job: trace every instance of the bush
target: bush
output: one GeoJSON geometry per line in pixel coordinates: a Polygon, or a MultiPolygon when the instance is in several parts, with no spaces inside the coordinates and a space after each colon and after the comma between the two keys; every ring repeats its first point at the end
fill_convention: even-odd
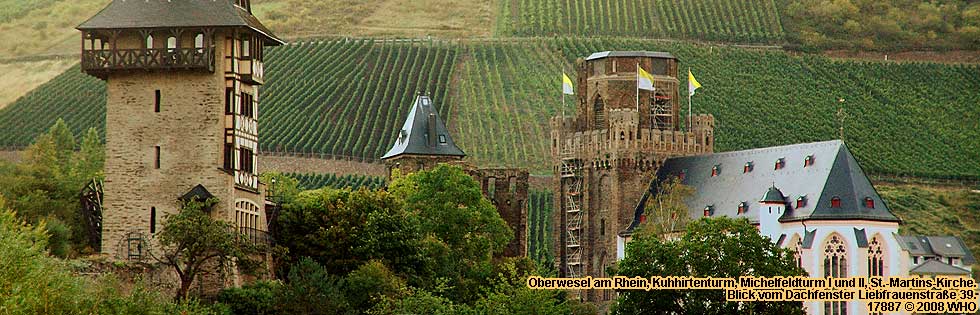
{"type": "Polygon", "coordinates": [[[239,288],[231,288],[221,291],[218,296],[218,301],[227,306],[232,313],[238,315],[252,315],[275,314],[276,301],[275,296],[277,292],[282,286],[280,283],[271,281],[257,281],[257,282],[243,286],[239,288]]]}

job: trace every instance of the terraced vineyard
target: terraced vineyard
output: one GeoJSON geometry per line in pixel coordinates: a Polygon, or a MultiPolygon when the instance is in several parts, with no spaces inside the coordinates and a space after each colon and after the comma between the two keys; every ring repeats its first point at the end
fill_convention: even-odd
{"type": "Polygon", "coordinates": [[[376,189],[384,186],[385,182],[384,178],[371,176],[357,175],[318,174],[300,174],[288,173],[284,175],[297,179],[299,181],[298,188],[302,190],[312,190],[326,187],[335,188],[345,188],[358,189],[362,187],[370,189],[376,189]]]}
{"type": "MultiPolygon", "coordinates": [[[[376,159],[388,148],[410,107],[416,90],[429,90],[454,134],[454,139],[478,166],[523,166],[538,174],[550,173],[548,118],[561,112],[561,97],[557,83],[562,67],[570,70],[575,58],[604,50],[658,50],[671,52],[682,60],[681,68],[691,67],[704,86],[694,98],[694,111],[716,115],[716,151],[726,151],[838,138],[838,99],[845,99],[844,139],[868,172],[933,177],[976,177],[980,172],[980,106],[980,69],[975,65],[909,64],[839,61],[808,55],[796,56],[773,50],[751,50],[634,39],[593,39],[563,38],[453,42],[425,41],[341,41],[296,44],[270,50],[267,65],[267,85],[262,92],[261,121],[262,150],[331,154],[376,159]]],[[[0,111],[0,147],[24,145],[63,116],[77,132],[92,126],[102,129],[104,113],[104,84],[73,69],[0,111]]]]}
{"type": "Polygon", "coordinates": [[[589,0],[501,0],[496,28],[499,36],[547,36],[560,35],[662,37],[747,43],[779,43],[783,41],[783,32],[779,13],[773,0],[738,0],[734,1],[718,0],[611,0],[604,1],[589,0]]]}
{"type": "Polygon", "coordinates": [[[542,266],[546,266],[550,268],[554,260],[552,233],[553,225],[551,216],[553,207],[553,192],[546,190],[530,190],[529,195],[530,201],[528,205],[528,256],[538,263],[542,266]]]}

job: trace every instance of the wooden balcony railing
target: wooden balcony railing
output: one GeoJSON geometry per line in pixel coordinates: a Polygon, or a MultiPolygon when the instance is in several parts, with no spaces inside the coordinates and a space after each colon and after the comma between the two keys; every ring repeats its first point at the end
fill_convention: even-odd
{"type": "Polygon", "coordinates": [[[98,73],[115,70],[135,70],[139,69],[152,70],[185,69],[192,69],[214,71],[214,48],[188,48],[170,49],[166,48],[156,49],[117,49],[95,50],[82,50],[81,69],[90,73],[98,73]]]}

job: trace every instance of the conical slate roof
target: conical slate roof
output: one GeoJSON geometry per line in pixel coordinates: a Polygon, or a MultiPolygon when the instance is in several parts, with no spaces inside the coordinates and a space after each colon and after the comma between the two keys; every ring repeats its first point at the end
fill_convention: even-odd
{"type": "Polygon", "coordinates": [[[766,193],[763,198],[760,202],[767,203],[785,203],[785,198],[781,191],[773,185],[766,193]]]}
{"type": "Polygon", "coordinates": [[[142,29],[192,27],[244,27],[249,28],[265,36],[267,44],[276,45],[285,44],[282,40],[277,37],[254,16],[245,9],[235,5],[231,0],[114,0],[98,13],[77,27],[80,30],[111,29],[142,29]]]}
{"type": "Polygon", "coordinates": [[[433,105],[431,99],[425,95],[419,95],[416,100],[403,126],[398,132],[395,142],[387,153],[381,159],[387,159],[406,154],[440,156],[452,156],[465,157],[466,155],[453,141],[445,124],[438,116],[438,112],[433,105]]]}

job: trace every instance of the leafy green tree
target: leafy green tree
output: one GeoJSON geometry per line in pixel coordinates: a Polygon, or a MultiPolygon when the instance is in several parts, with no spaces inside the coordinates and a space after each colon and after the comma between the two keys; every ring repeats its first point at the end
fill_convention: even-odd
{"type": "Polygon", "coordinates": [[[259,251],[245,236],[237,232],[230,223],[212,218],[204,211],[218,202],[214,199],[201,201],[196,199],[182,203],[179,213],[166,215],[162,231],[153,239],[159,243],[158,249],[151,245],[150,255],[164,265],[174,269],[180,280],[175,300],[185,300],[192,283],[200,276],[236,266],[247,272],[257,268],[258,262],[251,257],[259,251]]]}
{"type": "Polygon", "coordinates": [[[268,185],[267,197],[274,201],[281,203],[290,203],[300,194],[299,183],[297,179],[278,172],[269,172],[261,174],[260,181],[268,185]]]}
{"type": "Polygon", "coordinates": [[[426,256],[434,262],[436,267],[436,276],[450,280],[448,285],[453,288],[450,299],[465,303],[473,302],[478,296],[478,288],[491,277],[492,267],[491,261],[493,254],[502,252],[503,248],[513,237],[513,233],[489,200],[483,196],[479,184],[459,167],[442,164],[432,169],[394,177],[389,186],[391,194],[404,201],[406,210],[418,216],[421,221],[422,233],[426,234],[425,244],[426,256]]]}
{"type": "Polygon", "coordinates": [[[351,309],[344,293],[344,282],[341,277],[329,274],[325,268],[309,257],[305,257],[292,266],[288,274],[286,284],[277,294],[277,301],[276,312],[282,314],[345,314],[351,309]]]}
{"type": "MultiPolygon", "coordinates": [[[[804,271],[796,265],[791,251],[777,247],[770,239],[759,234],[758,230],[745,219],[733,219],[721,217],[695,220],[687,225],[685,234],[678,240],[665,240],[650,233],[635,234],[633,240],[627,245],[625,258],[619,263],[617,275],[630,277],[677,276],[736,278],[740,276],[804,276],[804,271]]],[[[741,314],[745,313],[766,314],[803,314],[802,304],[797,302],[763,302],[741,303],[726,301],[723,290],[656,290],[646,291],[626,290],[621,292],[614,310],[614,314],[741,314]]],[[[641,225],[639,229],[647,229],[647,225],[641,225]]]]}
{"type": "Polygon", "coordinates": [[[644,231],[656,234],[666,239],[672,233],[682,230],[690,219],[689,214],[689,210],[685,203],[686,199],[693,195],[694,191],[690,186],[683,185],[679,179],[675,177],[660,184],[658,188],[658,193],[653,196],[647,201],[644,213],[647,214],[647,226],[644,231]]]}

